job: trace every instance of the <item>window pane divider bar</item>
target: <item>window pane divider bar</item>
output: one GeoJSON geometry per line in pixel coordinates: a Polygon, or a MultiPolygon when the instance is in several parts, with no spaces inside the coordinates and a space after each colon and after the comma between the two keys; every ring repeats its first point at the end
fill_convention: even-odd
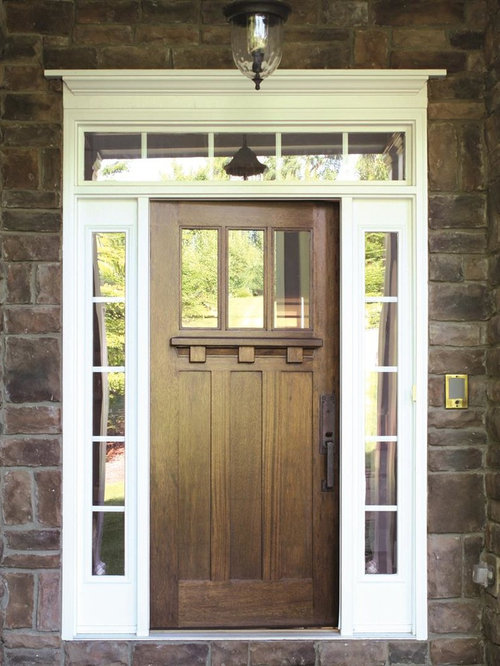
{"type": "Polygon", "coordinates": [[[95,442],[107,442],[111,443],[116,442],[125,442],[126,438],[125,436],[104,436],[100,435],[98,436],[92,436],[92,441],[95,442]]]}
{"type": "Polygon", "coordinates": [[[381,373],[386,372],[390,372],[397,373],[398,369],[398,366],[373,366],[372,368],[368,368],[368,371],[378,372],[381,373]]]}
{"type": "Polygon", "coordinates": [[[93,372],[101,372],[116,373],[121,372],[121,373],[125,372],[125,366],[93,366],[92,369],[93,372]]]}
{"type": "Polygon", "coordinates": [[[106,505],[92,505],[92,511],[94,512],[125,513],[125,507],[124,505],[120,506],[106,505]]]}
{"type": "Polygon", "coordinates": [[[125,303],[126,301],[125,297],[115,297],[97,296],[93,296],[92,298],[92,302],[95,303],[125,303]]]}
{"type": "Polygon", "coordinates": [[[365,303],[397,303],[398,301],[398,297],[396,296],[378,296],[374,297],[370,296],[365,296],[365,303]]]}
{"type": "Polygon", "coordinates": [[[398,507],[396,506],[398,505],[365,505],[365,511],[384,512],[397,512],[398,507]]]}

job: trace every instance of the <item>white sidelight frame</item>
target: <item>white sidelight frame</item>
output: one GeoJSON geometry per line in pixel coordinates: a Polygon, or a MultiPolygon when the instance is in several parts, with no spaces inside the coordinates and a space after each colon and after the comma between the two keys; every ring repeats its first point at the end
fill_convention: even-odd
{"type": "Polygon", "coordinates": [[[63,386],[63,640],[90,638],[134,638],[159,640],[266,639],[427,638],[426,531],[427,307],[427,143],[426,117],[428,77],[445,75],[443,70],[282,70],[273,75],[258,94],[237,71],[81,70],[49,70],[46,76],[64,79],[63,386]],[[341,393],[340,618],[338,630],[178,631],[149,634],[149,211],[151,199],[245,200],[252,199],[341,201],[341,393]],[[83,131],[165,131],[184,131],[311,131],[406,131],[406,181],[307,183],[267,182],[141,183],[82,181],[83,131]],[[91,577],[88,566],[89,530],[84,531],[90,505],[86,485],[89,341],[88,283],[85,270],[92,231],[120,231],[127,233],[128,288],[127,293],[127,406],[126,537],[127,563],[125,577],[91,577]],[[398,369],[398,526],[400,559],[396,575],[365,575],[364,570],[364,444],[360,416],[363,364],[359,356],[363,337],[363,234],[369,231],[397,231],[399,239],[400,322],[408,322],[405,331],[399,325],[400,361],[398,369]]]}

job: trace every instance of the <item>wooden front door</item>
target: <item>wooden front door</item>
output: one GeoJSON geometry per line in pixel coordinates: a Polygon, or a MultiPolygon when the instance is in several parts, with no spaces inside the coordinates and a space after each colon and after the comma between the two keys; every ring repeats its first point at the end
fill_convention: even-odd
{"type": "Polygon", "coordinates": [[[151,215],[151,628],[283,627],[336,626],[338,599],[338,450],[335,400],[338,384],[338,229],[336,204],[303,202],[247,203],[236,202],[152,202],[151,215]]]}

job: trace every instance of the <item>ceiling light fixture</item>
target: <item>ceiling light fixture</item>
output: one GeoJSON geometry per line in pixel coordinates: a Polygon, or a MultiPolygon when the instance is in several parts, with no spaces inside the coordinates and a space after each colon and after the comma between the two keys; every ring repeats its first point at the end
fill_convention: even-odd
{"type": "Polygon", "coordinates": [[[231,24],[231,38],[234,63],[243,74],[254,81],[256,90],[260,90],[260,85],[263,79],[271,75],[279,65],[282,55],[283,26],[291,11],[291,7],[288,3],[281,0],[235,0],[223,8],[225,16],[231,24]]]}

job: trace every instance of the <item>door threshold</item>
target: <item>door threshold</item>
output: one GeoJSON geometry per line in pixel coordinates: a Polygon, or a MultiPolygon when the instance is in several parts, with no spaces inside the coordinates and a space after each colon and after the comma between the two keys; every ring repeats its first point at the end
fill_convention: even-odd
{"type": "Polygon", "coordinates": [[[170,631],[162,630],[151,630],[148,638],[151,640],[174,641],[189,639],[194,641],[201,640],[263,640],[267,641],[280,640],[332,640],[340,637],[340,633],[339,629],[330,627],[321,628],[281,629],[240,629],[184,630],[178,629],[170,631]]]}

